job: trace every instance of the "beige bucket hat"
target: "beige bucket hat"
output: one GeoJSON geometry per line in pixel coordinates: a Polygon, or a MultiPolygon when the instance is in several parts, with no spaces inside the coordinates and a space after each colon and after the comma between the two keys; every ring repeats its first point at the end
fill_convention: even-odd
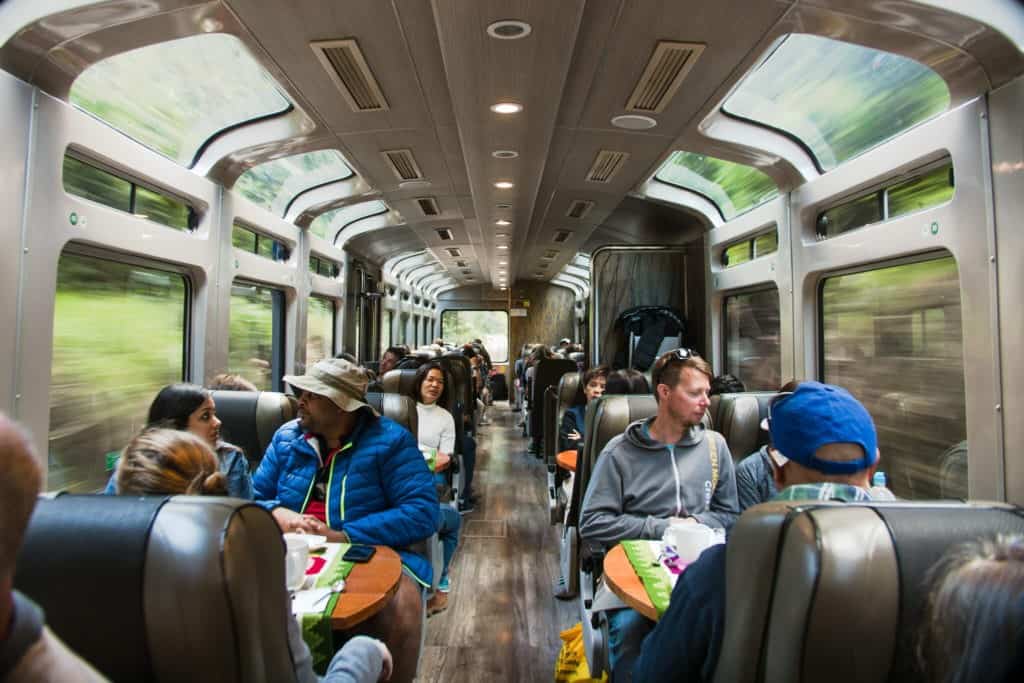
{"type": "Polygon", "coordinates": [[[368,382],[368,378],[363,368],[342,358],[334,358],[318,361],[306,375],[287,375],[283,378],[286,383],[298,389],[326,397],[341,409],[347,412],[351,412],[367,407],[374,415],[378,415],[377,411],[364,401],[368,382]]]}

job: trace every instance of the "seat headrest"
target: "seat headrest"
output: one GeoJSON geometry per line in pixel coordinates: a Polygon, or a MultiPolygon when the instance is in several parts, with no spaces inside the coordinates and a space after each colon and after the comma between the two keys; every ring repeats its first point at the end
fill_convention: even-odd
{"type": "Polygon", "coordinates": [[[415,390],[415,377],[418,369],[406,368],[401,369],[393,369],[384,374],[381,379],[382,393],[400,394],[412,397],[415,390]]]}
{"type": "Polygon", "coordinates": [[[764,681],[823,680],[873,683],[921,680],[914,668],[914,644],[928,587],[923,583],[928,569],[953,545],[998,533],[1024,533],[1024,516],[1019,508],[998,503],[906,502],[851,503],[806,501],[774,501],[745,510],[731,532],[727,550],[726,613],[722,652],[745,652],[745,657],[721,657],[714,678],[715,683],[764,681]]]}
{"type": "Polygon", "coordinates": [[[585,481],[589,481],[589,473],[598,456],[610,440],[616,436],[624,433],[629,424],[637,420],[651,417],[657,413],[657,402],[651,394],[633,394],[631,395],[605,395],[587,403],[584,459],[587,463],[587,472],[585,481]]]}
{"type": "Polygon", "coordinates": [[[578,372],[575,373],[570,372],[563,374],[559,381],[558,386],[558,400],[560,411],[576,405],[581,405],[585,403],[581,374],[578,372]]]}
{"type": "Polygon", "coordinates": [[[287,643],[286,621],[288,614],[282,535],[273,519],[263,508],[237,499],[213,497],[122,497],[68,495],[39,500],[17,562],[14,586],[44,607],[49,627],[73,649],[111,680],[246,680],[257,681],[294,680],[294,671],[287,643]]]}
{"type": "Polygon", "coordinates": [[[295,417],[297,413],[294,397],[283,393],[266,391],[255,392],[217,390],[211,392],[216,408],[217,414],[222,423],[222,439],[237,446],[243,450],[250,464],[250,469],[255,469],[278,428],[295,417]]]}
{"type": "Polygon", "coordinates": [[[414,435],[418,434],[418,415],[415,401],[408,396],[392,393],[368,392],[366,396],[368,404],[375,408],[380,414],[400,424],[407,429],[414,435]]]}
{"type": "Polygon", "coordinates": [[[769,434],[760,428],[761,419],[767,417],[769,404],[778,394],[774,392],[723,393],[712,397],[712,405],[709,409],[711,423],[714,429],[723,435],[734,460],[738,461],[755,451],[768,442],[769,434]]]}

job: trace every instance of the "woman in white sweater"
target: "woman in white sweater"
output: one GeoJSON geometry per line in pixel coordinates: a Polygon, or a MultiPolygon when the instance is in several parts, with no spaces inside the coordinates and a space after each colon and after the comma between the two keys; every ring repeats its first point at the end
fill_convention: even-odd
{"type": "MultiPolygon", "coordinates": [[[[440,404],[446,403],[448,394],[445,373],[439,362],[431,361],[421,366],[417,371],[413,387],[414,397],[417,402],[418,424],[418,440],[421,450],[435,451],[435,463],[439,455],[451,456],[454,449],[456,433],[453,415],[440,404]]],[[[443,568],[437,591],[427,602],[427,615],[431,616],[446,609],[450,592],[449,567],[459,541],[460,516],[457,510],[447,503],[441,503],[441,524],[438,531],[443,547],[443,568]]]]}

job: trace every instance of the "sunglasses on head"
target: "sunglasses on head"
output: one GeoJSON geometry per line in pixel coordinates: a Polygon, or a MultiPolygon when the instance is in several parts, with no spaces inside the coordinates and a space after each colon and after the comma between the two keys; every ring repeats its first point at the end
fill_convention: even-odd
{"type": "Polygon", "coordinates": [[[660,368],[657,368],[657,372],[652,372],[652,379],[655,385],[660,384],[660,379],[667,367],[672,363],[678,361],[682,362],[694,357],[698,357],[697,353],[690,349],[681,347],[673,350],[665,354],[668,356],[660,368]]]}

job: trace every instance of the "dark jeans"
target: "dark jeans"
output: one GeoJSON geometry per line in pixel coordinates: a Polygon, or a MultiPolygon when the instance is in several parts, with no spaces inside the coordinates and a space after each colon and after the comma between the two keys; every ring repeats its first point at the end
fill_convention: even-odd
{"type": "Polygon", "coordinates": [[[441,513],[441,522],[438,533],[443,546],[443,567],[442,574],[439,580],[439,589],[446,592],[449,587],[448,572],[450,563],[458,544],[461,521],[461,516],[451,505],[442,503],[440,507],[441,513]]]}
{"type": "Polygon", "coordinates": [[[467,434],[463,436],[462,445],[463,490],[461,493],[462,500],[468,500],[472,494],[472,484],[476,460],[476,452],[477,446],[475,440],[467,434]]]}

